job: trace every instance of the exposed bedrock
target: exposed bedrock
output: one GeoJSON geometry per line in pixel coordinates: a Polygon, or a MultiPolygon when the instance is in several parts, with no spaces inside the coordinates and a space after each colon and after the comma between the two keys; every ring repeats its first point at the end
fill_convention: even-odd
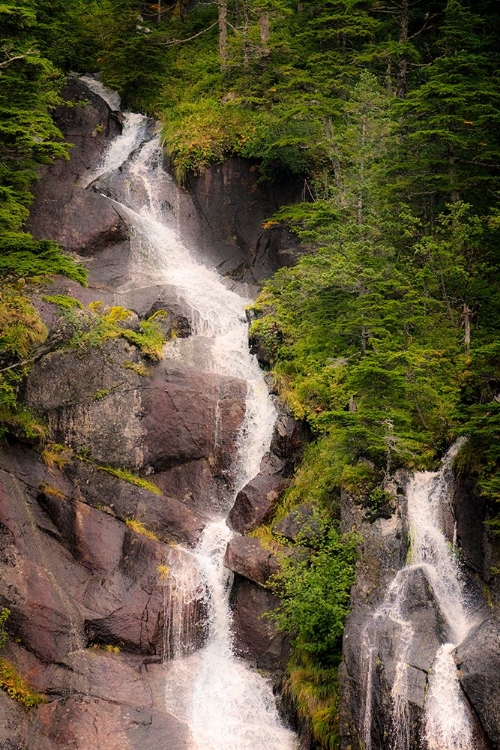
{"type": "Polygon", "coordinates": [[[96,463],[147,472],[154,480],[158,472],[158,484],[166,494],[175,493],[179,500],[208,515],[217,509],[217,493],[229,485],[237,447],[237,437],[245,412],[246,385],[240,380],[202,372],[169,359],[151,368],[149,376],[140,376],[132,367],[140,362],[137,350],[121,338],[104,342],[96,348],[60,350],[48,353],[35,364],[28,378],[25,394],[26,403],[47,420],[53,439],[96,463]],[[208,491],[200,480],[200,469],[209,482],[208,491]]]}
{"type": "MultiPolygon", "coordinates": [[[[396,678],[395,665],[403,655],[396,650],[401,647],[401,626],[396,620],[404,621],[414,633],[403,659],[406,666],[408,707],[411,737],[410,750],[420,750],[423,746],[422,732],[423,708],[434,658],[439,645],[452,638],[430,582],[422,568],[407,568],[399,579],[399,585],[405,588],[402,607],[391,612],[389,606],[384,617],[376,621],[374,616],[383,601],[390,602],[389,587],[397,572],[405,566],[407,553],[405,476],[397,476],[391,490],[399,502],[396,511],[390,519],[379,518],[372,523],[366,522],[367,510],[345,495],[342,507],[342,523],[344,531],[355,530],[363,537],[363,550],[358,565],[356,582],[351,593],[351,609],[344,632],[344,660],[340,668],[341,699],[340,716],[343,749],[358,750],[364,747],[367,683],[370,660],[368,652],[371,647],[371,750],[386,750],[391,734],[394,707],[391,692],[396,678]]],[[[454,482],[452,503],[443,507],[440,522],[447,538],[453,539],[455,529],[463,565],[462,573],[470,595],[468,605],[471,620],[476,618],[478,624],[456,651],[455,658],[462,687],[476,717],[474,741],[478,749],[499,747],[498,711],[495,706],[499,704],[498,663],[499,623],[495,616],[489,617],[480,593],[490,575],[489,570],[493,553],[491,543],[484,526],[485,503],[476,498],[472,481],[459,479],[454,482]]]]}
{"type": "Polygon", "coordinates": [[[259,182],[258,167],[243,159],[232,158],[219,165],[212,165],[199,178],[188,174],[187,183],[191,202],[182,211],[183,232],[188,242],[199,244],[204,243],[221,273],[243,281],[253,283],[268,276],[280,267],[294,265],[301,253],[301,249],[296,238],[282,227],[264,229],[263,224],[284,204],[294,203],[302,199],[303,184],[296,180],[285,180],[275,184],[259,182]]]}
{"type": "MultiPolygon", "coordinates": [[[[174,747],[187,747],[186,727],[165,712],[161,697],[162,683],[152,664],[146,671],[143,658],[158,659],[168,645],[164,640],[164,603],[169,583],[163,571],[191,564],[191,557],[179,548],[142,536],[110,513],[115,499],[112,486],[100,495],[101,509],[89,505],[69,475],[47,466],[34,454],[21,448],[0,453],[0,606],[9,606],[9,643],[1,655],[16,665],[19,672],[37,689],[47,695],[48,703],[39,707],[30,722],[9,698],[0,723],[0,746],[17,750],[51,750],[55,748],[152,749],[161,736],[175,738],[174,747]],[[106,649],[125,650],[129,654],[107,653],[106,649]]],[[[92,485],[92,472],[81,481],[85,491],[92,485]]],[[[127,484],[110,476],[115,485],[127,484]]],[[[145,493],[128,485],[129,490],[145,493]]],[[[152,523],[153,510],[149,508],[152,523]]]]}
{"type": "MultiPolygon", "coordinates": [[[[185,547],[194,547],[207,521],[231,497],[237,438],[245,413],[246,385],[240,380],[205,372],[206,342],[192,343],[193,311],[170,285],[157,278],[135,278],[130,265],[130,238],[125,212],[94,190],[85,188],[112,137],[121,130],[121,117],[77,79],[70,79],[65,95],[82,106],[56,109],[55,120],[72,146],[70,158],[42,168],[28,228],[36,237],[53,239],[80,258],[89,269],[89,288],[83,289],[65,278],[56,278],[45,293],[71,295],[86,305],[98,300],[131,308],[137,316],[129,321],[131,327],[161,309],[167,338],[174,331],[176,352],[159,364],[150,363],[123,339],[110,339],[88,349],[70,342],[73,333],[54,305],[37,297],[36,304],[50,331],[25,386],[25,403],[48,424],[50,440],[71,448],[62,465],[18,445],[0,452],[0,605],[11,608],[8,626],[12,636],[4,654],[48,700],[29,717],[0,691],[0,748],[7,750],[152,750],[164,745],[176,750],[192,747],[187,726],[164,710],[162,667],[154,662],[173,651],[166,635],[166,605],[177,566],[193,564],[185,547]],[[158,485],[160,495],[106,472],[109,467],[129,470],[158,485]],[[185,364],[184,351],[196,366],[185,364]],[[140,374],[146,364],[149,375],[140,374]]],[[[186,243],[205,248],[207,262],[235,281],[253,284],[279,266],[293,262],[299,252],[295,239],[280,229],[262,229],[262,223],[284,202],[300,198],[300,186],[261,187],[254,167],[235,159],[190,182],[186,191],[166,177],[157,198],[186,243]]],[[[237,536],[227,559],[242,571],[233,595],[236,649],[260,667],[276,671],[283,668],[289,644],[261,614],[277,603],[265,584],[275,567],[271,554],[237,536]]],[[[269,455],[263,460],[260,475],[242,491],[251,501],[243,513],[245,531],[262,522],[273,509],[301,454],[304,431],[281,409],[269,455]]],[[[125,198],[128,164],[108,188],[117,198],[125,198]]],[[[191,603],[203,623],[202,590],[191,603]]],[[[193,649],[204,641],[202,626],[192,633],[193,649]]]]}
{"type": "Polygon", "coordinates": [[[233,614],[233,624],[235,633],[234,646],[237,653],[250,661],[258,668],[280,673],[284,669],[290,650],[290,644],[288,636],[282,632],[277,632],[274,624],[264,615],[275,608],[279,602],[278,598],[264,588],[243,577],[236,576],[232,598],[233,614]]]}
{"type": "Polygon", "coordinates": [[[112,204],[101,196],[85,189],[85,180],[102,158],[110,139],[121,132],[120,115],[113,113],[107,103],[75,78],[70,78],[63,94],[77,105],[70,107],[57,107],[54,113],[55,122],[62,131],[67,142],[71,144],[69,161],[57,159],[52,165],[41,168],[39,181],[35,187],[35,198],[27,228],[37,237],[57,240],[66,250],[89,256],[100,251],[117,253],[122,252],[128,237],[128,230],[123,219],[112,204]]]}
{"type": "Polygon", "coordinates": [[[456,650],[455,656],[460,672],[460,678],[461,684],[469,701],[473,707],[491,743],[491,748],[500,748],[500,619],[498,611],[493,611],[490,616],[470,632],[468,636],[456,650]]]}
{"type": "Polygon", "coordinates": [[[279,564],[274,554],[263,547],[257,538],[241,535],[248,533],[260,525],[270,522],[285,489],[289,484],[289,476],[300,457],[307,439],[305,427],[294,420],[282,402],[277,399],[276,404],[278,413],[270,450],[262,459],[259,474],[244,486],[237,495],[228,517],[228,524],[236,533],[229,543],[224,564],[236,574],[232,595],[234,641],[237,652],[254,662],[259,668],[268,669],[278,675],[284,670],[290,647],[289,638],[277,631],[275,625],[264,614],[277,606],[279,600],[268,587],[269,578],[279,570],[279,564]]]}

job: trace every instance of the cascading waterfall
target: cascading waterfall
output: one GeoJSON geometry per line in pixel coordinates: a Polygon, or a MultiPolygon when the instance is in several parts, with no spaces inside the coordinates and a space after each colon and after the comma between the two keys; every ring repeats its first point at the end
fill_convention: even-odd
{"type": "MultiPolygon", "coordinates": [[[[162,168],[161,150],[157,136],[144,141],[147,120],[139,115],[125,113],[123,134],[114,140],[101,166],[88,181],[96,191],[106,191],[106,182],[126,164],[129,189],[126,198],[114,203],[131,228],[131,264],[135,288],[142,283],[166,283],[176,288],[179,299],[192,310],[192,336],[188,339],[170,343],[168,356],[176,356],[176,348],[188,353],[197,337],[209,344],[209,355],[204,361],[204,369],[245,380],[247,384],[246,414],[240,438],[238,464],[235,468],[235,493],[258,473],[262,456],[269,448],[276,415],[256,359],[249,353],[245,307],[251,301],[229,289],[215,271],[206,267],[178,240],[175,228],[167,224],[164,208],[158,197],[167,177],[162,168]]],[[[223,566],[225,549],[232,533],[222,518],[206,526],[198,547],[191,553],[185,552],[195,562],[196,574],[192,583],[188,572],[175,571],[171,582],[165,586],[166,629],[164,651],[175,658],[165,664],[167,710],[188,724],[192,737],[192,747],[198,750],[248,750],[290,750],[296,747],[296,737],[280,720],[269,683],[233,655],[229,604],[230,574],[223,566]],[[181,607],[168,601],[178,593],[189,599],[191,586],[205,591],[207,639],[203,648],[190,655],[185,635],[173,635],[173,630],[185,632],[181,607]]]]}
{"type": "Polygon", "coordinates": [[[447,540],[442,530],[443,512],[449,502],[452,461],[461,444],[459,440],[450,450],[438,472],[416,472],[407,490],[409,532],[411,541],[410,557],[412,562],[397,573],[390,585],[384,600],[366,626],[364,634],[364,647],[368,667],[365,688],[365,700],[362,735],[366,750],[372,748],[373,665],[377,654],[376,637],[381,624],[389,620],[396,626],[397,640],[394,644],[395,670],[391,693],[393,708],[392,717],[391,750],[408,750],[412,745],[409,704],[408,661],[414,639],[418,637],[408,616],[408,606],[411,594],[410,578],[417,570],[423,574],[432,588],[435,600],[445,622],[448,640],[438,649],[432,667],[424,710],[423,736],[418,739],[427,750],[474,750],[472,722],[458,682],[456,664],[451,653],[468,633],[474,623],[469,612],[460,570],[454,548],[447,540]]]}

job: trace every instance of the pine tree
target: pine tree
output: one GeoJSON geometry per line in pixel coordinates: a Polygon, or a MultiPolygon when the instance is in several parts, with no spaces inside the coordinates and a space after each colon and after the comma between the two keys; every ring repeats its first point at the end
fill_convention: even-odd
{"type": "Polygon", "coordinates": [[[413,196],[424,195],[423,202],[464,199],[470,201],[484,201],[484,189],[495,190],[498,184],[498,167],[500,163],[500,90],[498,84],[498,61],[497,40],[492,38],[491,29],[497,14],[472,12],[464,0],[448,0],[436,43],[432,61],[421,69],[421,79],[397,109],[404,120],[404,131],[407,148],[405,156],[408,189],[413,196]]]}

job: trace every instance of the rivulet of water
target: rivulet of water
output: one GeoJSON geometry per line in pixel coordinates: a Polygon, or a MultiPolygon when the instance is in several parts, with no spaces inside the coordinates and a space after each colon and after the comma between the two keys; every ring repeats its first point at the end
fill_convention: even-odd
{"type": "MultiPolygon", "coordinates": [[[[276,415],[256,359],[249,352],[245,307],[251,302],[228,288],[216,271],[202,264],[200,249],[186,247],[179,239],[178,228],[167,223],[160,190],[165,183],[159,138],[141,140],[145,131],[144,117],[125,113],[123,134],[114,140],[102,164],[88,182],[96,190],[106,192],[104,177],[108,178],[126,162],[128,183],[136,182],[115,205],[129,224],[131,235],[131,254],[130,269],[140,285],[163,283],[175,288],[179,299],[191,312],[192,339],[200,338],[208,345],[203,367],[207,371],[243,379],[247,385],[246,413],[239,440],[237,464],[234,468],[236,492],[258,473],[262,456],[269,448],[276,415]]],[[[165,664],[166,680],[166,701],[168,710],[190,726],[193,750],[291,750],[296,747],[296,736],[280,721],[270,683],[234,656],[232,645],[231,615],[228,601],[232,575],[223,566],[224,555],[231,533],[222,517],[206,527],[197,548],[188,555],[196,569],[195,586],[203,590],[207,633],[205,646],[188,656],[181,638],[178,644],[171,632],[167,638],[173,658],[165,664]]],[[[167,600],[177,586],[189,599],[189,572],[185,577],[177,570],[176,579],[166,594],[165,606],[173,609],[164,618],[171,628],[183,628],[182,619],[176,624],[174,610],[167,600]]]]}
{"type": "MultiPolygon", "coordinates": [[[[466,703],[462,697],[452,652],[468,633],[474,622],[467,605],[467,598],[455,550],[442,530],[444,511],[448,507],[452,478],[451,464],[461,444],[460,440],[450,449],[437,472],[417,472],[407,488],[408,520],[410,540],[410,563],[396,574],[383,601],[365,628],[365,647],[369,675],[377,650],[377,624],[390,620],[394,626],[394,639],[395,671],[391,692],[393,708],[390,746],[392,750],[407,750],[418,741],[427,750],[474,750],[471,721],[466,703]],[[415,571],[420,571],[426,578],[445,623],[448,640],[437,651],[431,670],[425,703],[423,737],[413,738],[410,719],[408,674],[410,653],[419,634],[408,617],[408,606],[411,602],[412,587],[408,585],[415,571]]],[[[363,717],[362,736],[366,750],[372,750],[372,679],[367,682],[363,717]]]]}

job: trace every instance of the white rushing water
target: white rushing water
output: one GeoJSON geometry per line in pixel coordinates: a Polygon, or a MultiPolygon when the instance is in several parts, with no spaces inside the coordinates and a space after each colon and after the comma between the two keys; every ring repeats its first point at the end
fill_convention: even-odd
{"type": "MultiPolygon", "coordinates": [[[[175,356],[176,345],[188,352],[196,336],[210,345],[203,364],[205,370],[244,379],[247,384],[246,415],[240,437],[238,464],[235,468],[235,493],[258,473],[262,456],[269,448],[276,415],[256,359],[249,352],[245,307],[250,301],[228,288],[217,273],[203,264],[195,252],[185,247],[177,236],[176,227],[166,222],[159,192],[165,181],[158,137],[142,142],[146,131],[146,118],[126,113],[123,134],[114,140],[102,164],[87,182],[98,190],[105,189],[105,181],[126,162],[129,190],[122,202],[115,204],[131,228],[132,266],[135,277],[141,285],[166,283],[176,288],[178,297],[192,311],[192,340],[169,344],[169,356],[175,356]]],[[[190,726],[193,750],[291,750],[296,747],[296,737],[280,721],[270,684],[233,655],[229,601],[231,576],[222,563],[231,532],[222,517],[207,526],[198,547],[190,554],[197,572],[176,570],[165,591],[166,624],[165,651],[176,658],[166,663],[166,701],[168,710],[190,726]],[[182,616],[195,600],[200,588],[204,590],[208,633],[206,646],[189,655],[184,630],[190,630],[182,616]]]]}
{"type": "Polygon", "coordinates": [[[409,532],[411,541],[410,563],[396,574],[383,601],[368,624],[364,636],[368,664],[362,732],[365,749],[371,750],[372,717],[373,663],[376,656],[377,626],[389,620],[394,624],[397,635],[394,639],[395,671],[391,694],[393,706],[391,737],[391,750],[409,750],[412,741],[409,702],[409,660],[412,647],[419,636],[408,616],[412,593],[412,582],[416,573],[421,572],[426,578],[433,592],[436,604],[445,621],[448,641],[442,644],[435,656],[430,675],[424,710],[423,746],[428,750],[474,750],[474,744],[471,719],[459,685],[456,664],[451,653],[468,633],[474,622],[468,610],[465,591],[455,549],[443,532],[443,518],[450,501],[451,464],[460,446],[459,441],[451,448],[437,472],[419,472],[415,474],[407,490],[409,532]]]}

